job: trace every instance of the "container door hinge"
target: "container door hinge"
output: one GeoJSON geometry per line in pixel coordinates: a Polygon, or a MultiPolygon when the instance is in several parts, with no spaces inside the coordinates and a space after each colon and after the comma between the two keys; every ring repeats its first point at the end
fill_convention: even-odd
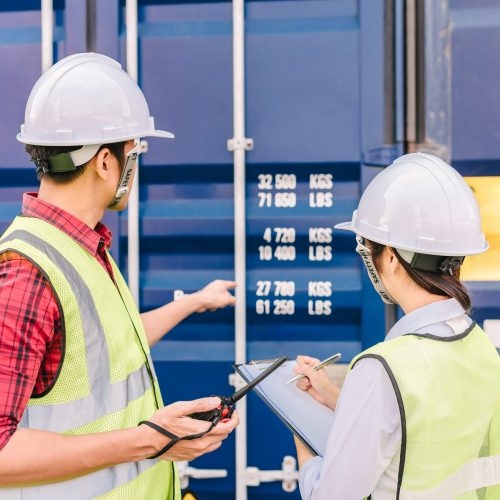
{"type": "Polygon", "coordinates": [[[254,146],[254,141],[250,138],[246,138],[240,139],[232,138],[227,141],[227,147],[228,151],[233,152],[237,150],[241,150],[248,151],[253,150],[254,146]]]}
{"type": "Polygon", "coordinates": [[[296,490],[299,473],[296,467],[296,459],[291,456],[284,456],[281,470],[261,470],[256,467],[247,467],[245,471],[245,484],[248,486],[258,486],[264,482],[268,482],[281,481],[283,490],[287,492],[292,492],[296,490]]]}
{"type": "Polygon", "coordinates": [[[205,479],[226,478],[228,475],[228,471],[224,469],[199,469],[189,466],[189,462],[185,461],[176,462],[181,489],[185,489],[188,487],[190,478],[197,479],[205,479]]]}

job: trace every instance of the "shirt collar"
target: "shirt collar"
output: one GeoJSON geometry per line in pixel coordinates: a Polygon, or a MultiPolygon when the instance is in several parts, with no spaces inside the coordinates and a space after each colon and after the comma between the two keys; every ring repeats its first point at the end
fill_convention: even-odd
{"type": "Polygon", "coordinates": [[[91,228],[78,218],[58,207],[38,198],[38,193],[24,193],[23,200],[22,215],[29,217],[33,217],[41,219],[56,227],[76,241],[84,248],[92,254],[97,255],[98,250],[101,240],[109,250],[112,240],[112,233],[105,225],[99,222],[94,229],[91,228]]]}
{"type": "Polygon", "coordinates": [[[391,329],[387,335],[385,340],[390,340],[409,333],[415,333],[424,328],[434,324],[449,321],[465,314],[465,310],[456,299],[449,299],[437,301],[417,309],[403,316],[391,329]]]}

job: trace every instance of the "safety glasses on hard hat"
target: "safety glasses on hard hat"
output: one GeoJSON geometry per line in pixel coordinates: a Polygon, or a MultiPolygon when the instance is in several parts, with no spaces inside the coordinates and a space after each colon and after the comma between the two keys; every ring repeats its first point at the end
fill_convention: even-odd
{"type": "Polygon", "coordinates": [[[124,166],[122,172],[115,196],[108,208],[112,208],[116,206],[124,196],[128,194],[130,190],[128,186],[133,176],[137,163],[138,156],[142,153],[146,151],[147,143],[138,139],[134,139],[134,147],[127,153],[124,166]]]}

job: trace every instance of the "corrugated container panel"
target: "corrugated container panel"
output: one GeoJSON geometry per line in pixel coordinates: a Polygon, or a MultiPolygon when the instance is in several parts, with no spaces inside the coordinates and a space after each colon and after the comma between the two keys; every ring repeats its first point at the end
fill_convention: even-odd
{"type": "MultiPolygon", "coordinates": [[[[500,43],[500,4],[494,0],[482,0],[471,2],[464,0],[451,0],[449,4],[450,12],[451,42],[451,118],[452,160],[455,167],[465,176],[493,176],[498,178],[493,181],[498,185],[500,173],[500,101],[498,97],[498,83],[500,79],[500,67],[497,47],[500,43]]],[[[467,284],[473,299],[473,317],[481,324],[486,319],[500,319],[500,281],[490,281],[488,282],[471,282],[467,284]]],[[[500,264],[497,260],[495,269],[490,270],[497,275],[500,264]]],[[[500,234],[500,228],[495,233],[500,234]]]]}
{"type": "MultiPolygon", "coordinates": [[[[0,107],[2,111],[2,120],[0,126],[0,147],[3,152],[0,159],[0,231],[4,230],[12,219],[21,209],[21,196],[23,192],[37,190],[38,183],[34,171],[34,167],[27,157],[23,145],[16,141],[16,136],[24,119],[25,106],[32,87],[41,74],[41,0],[3,0],[0,4],[0,55],[1,67],[0,90],[0,107]]],[[[85,51],[86,43],[85,20],[86,3],[79,0],[53,0],[54,12],[54,62],[74,52],[85,51]]],[[[116,226],[116,217],[106,217],[112,227],[116,226]]]]}
{"type": "MultiPolygon", "coordinates": [[[[362,177],[370,177],[370,168],[361,163],[364,153],[384,146],[384,83],[383,2],[362,5],[349,1],[299,1],[249,2],[246,6],[247,136],[255,140],[255,149],[247,155],[247,354],[249,359],[306,353],[321,357],[339,350],[347,363],[365,345],[383,338],[383,308],[363,279],[352,236],[331,230],[335,223],[350,219],[359,198],[362,177]],[[363,82],[362,71],[373,66],[369,82],[363,82]],[[362,126],[364,116],[369,117],[376,131],[362,126]]],[[[233,159],[225,144],[232,135],[232,27],[230,3],[172,3],[140,2],[140,82],[158,126],[175,132],[175,141],[150,140],[150,149],[141,162],[141,306],[150,309],[172,299],[175,291],[193,292],[214,278],[233,279],[233,159]]],[[[152,350],[167,402],[215,393],[228,395],[233,389],[227,384],[234,355],[234,312],[229,310],[192,316],[152,350]]],[[[252,394],[249,398],[248,464],[265,470],[279,469],[284,455],[293,453],[293,440],[287,431],[252,394]]],[[[204,498],[234,498],[234,450],[229,442],[217,454],[196,460],[194,467],[229,469],[228,479],[192,480],[190,486],[204,498]]],[[[249,498],[298,498],[298,492],[286,495],[278,482],[249,489],[249,498]]],[[[126,213],[121,222],[121,265],[126,268],[126,213]]],[[[120,54],[123,62],[125,45],[122,34],[120,54]]]]}
{"type": "MultiPolygon", "coordinates": [[[[39,2],[25,2],[24,8],[20,8],[19,2],[5,1],[0,4],[0,55],[1,67],[0,90],[0,107],[2,114],[0,137],[0,147],[3,152],[0,159],[0,233],[4,230],[10,222],[21,210],[21,192],[35,189],[36,179],[23,147],[15,138],[24,117],[24,108],[31,89],[41,72],[40,44],[41,38],[39,2]]],[[[64,6],[56,2],[55,7],[60,9],[64,6]]],[[[61,38],[61,29],[57,30],[57,37],[61,38]]]]}
{"type": "MultiPolygon", "coordinates": [[[[367,182],[400,151],[387,132],[393,123],[401,123],[401,101],[389,92],[395,68],[388,41],[383,0],[330,0],[246,2],[247,136],[255,140],[255,149],[247,154],[247,331],[249,359],[308,353],[320,357],[341,350],[345,360],[384,337],[383,309],[354,252],[354,238],[331,229],[335,223],[349,219],[367,182]]],[[[190,293],[216,278],[232,279],[234,233],[232,156],[225,147],[232,133],[232,27],[230,2],[180,3],[154,0],[139,2],[139,78],[158,127],[175,132],[175,141],[150,140],[150,151],[141,160],[141,308],[150,309],[171,301],[176,290],[190,293]]],[[[498,76],[496,48],[499,34],[498,7],[495,1],[450,0],[452,76],[452,162],[465,175],[500,175],[498,76]]],[[[29,93],[40,72],[40,2],[3,1],[0,6],[0,105],[4,113],[0,128],[0,231],[20,210],[20,193],[36,187],[34,170],[15,138],[29,93]]],[[[228,379],[234,357],[234,319],[232,310],[194,315],[155,347],[153,354],[166,402],[215,394],[230,394],[228,379]]],[[[249,395],[248,464],[264,470],[280,468],[283,455],[295,453],[291,435],[260,401],[249,395]]],[[[84,1],[55,1],[55,59],[85,49],[84,1]]],[[[229,470],[227,479],[191,480],[191,488],[205,499],[234,499],[234,437],[230,437],[219,452],[196,460],[194,467],[229,470]]],[[[125,62],[123,2],[97,2],[97,50],[125,62]]],[[[471,282],[476,319],[500,318],[499,282],[471,282]]],[[[124,271],[127,263],[126,214],[107,216],[115,236],[115,252],[124,271]]],[[[299,493],[285,494],[277,482],[249,489],[249,499],[299,498],[299,493]]]]}

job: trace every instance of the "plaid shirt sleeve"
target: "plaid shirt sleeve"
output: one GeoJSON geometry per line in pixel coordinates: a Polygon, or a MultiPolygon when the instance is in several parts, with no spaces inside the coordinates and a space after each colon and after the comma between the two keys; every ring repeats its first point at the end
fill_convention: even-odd
{"type": "Polygon", "coordinates": [[[12,252],[6,252],[0,256],[0,450],[4,447],[16,429],[28,401],[38,384],[43,383],[44,373],[44,365],[48,365],[50,370],[51,345],[54,341],[54,333],[60,326],[60,314],[50,285],[44,276],[31,262],[12,252]]]}

